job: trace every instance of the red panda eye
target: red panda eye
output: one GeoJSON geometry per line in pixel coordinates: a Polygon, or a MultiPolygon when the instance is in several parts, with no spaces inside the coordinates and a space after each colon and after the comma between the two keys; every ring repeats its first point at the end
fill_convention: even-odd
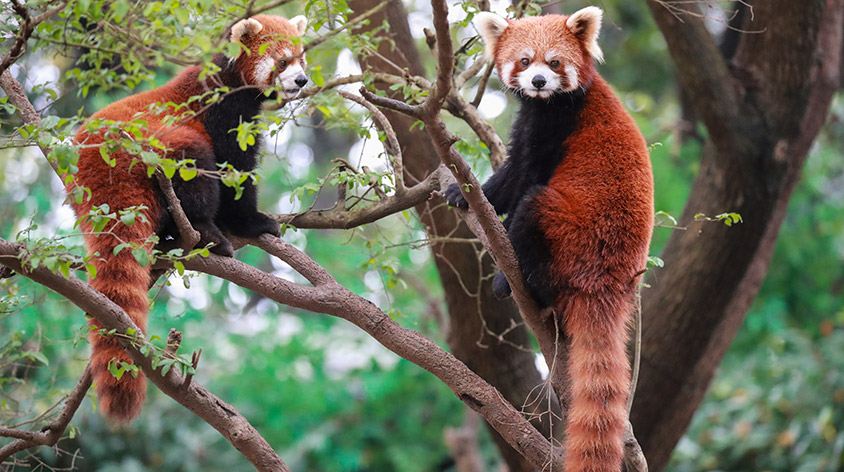
{"type": "Polygon", "coordinates": [[[553,69],[555,69],[559,67],[560,66],[560,62],[557,60],[552,60],[551,62],[550,60],[549,66],[553,69]]]}
{"type": "Polygon", "coordinates": [[[530,64],[530,60],[528,58],[524,58],[520,60],[521,65],[526,66],[527,66],[530,64]]]}
{"type": "Polygon", "coordinates": [[[287,67],[288,63],[288,61],[283,59],[278,62],[279,69],[280,68],[282,69],[287,67]]]}

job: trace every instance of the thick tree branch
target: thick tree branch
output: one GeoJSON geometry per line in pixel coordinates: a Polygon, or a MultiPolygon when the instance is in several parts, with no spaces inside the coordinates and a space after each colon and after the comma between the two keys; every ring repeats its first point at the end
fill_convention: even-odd
{"type": "MultiPolygon", "coordinates": [[[[696,231],[675,231],[662,255],[667,264],[643,296],[643,341],[642,370],[631,419],[653,469],[664,468],[675,445],[686,430],[722,358],[736,334],[765,277],[792,192],[797,183],[809,149],[826,120],[838,84],[844,28],[844,0],[796,3],[788,0],[754,1],[754,12],[765,33],[742,35],[731,67],[746,89],[736,105],[744,110],[742,118],[725,115],[718,127],[732,127],[752,140],[753,146],[733,147],[729,137],[713,132],[704,148],[701,165],[680,224],[688,224],[697,212],[712,214],[732,210],[745,216],[744,223],[735,228],[709,227],[696,231]]],[[[698,62],[695,68],[710,67],[705,56],[677,58],[678,64],[684,61],[698,62]]]]}
{"type": "Polygon", "coordinates": [[[742,116],[738,91],[738,84],[731,74],[712,35],[707,30],[701,15],[682,14],[666,6],[667,1],[657,0],[649,0],[648,5],[656,22],[663,34],[677,70],[678,79],[684,91],[688,94],[695,110],[702,119],[717,142],[740,149],[745,149],[747,145],[742,136],[742,130],[734,125],[742,116]]]}
{"type": "MultiPolygon", "coordinates": [[[[187,262],[185,267],[228,280],[282,304],[310,311],[329,314],[349,321],[358,326],[391,351],[431,372],[452,389],[465,404],[482,415],[511,445],[539,469],[543,469],[550,464],[555,470],[562,466],[561,454],[510,404],[502,398],[499,392],[453,356],[417,332],[401,327],[379,308],[367,300],[349,291],[335,282],[326,282],[316,287],[306,287],[280,279],[234,259],[226,259],[212,255],[207,258],[198,258],[187,262]]],[[[300,267],[311,258],[289,245],[283,260],[300,267]],[[294,255],[298,262],[289,262],[294,255]]],[[[315,266],[314,262],[306,263],[315,266]]]]}

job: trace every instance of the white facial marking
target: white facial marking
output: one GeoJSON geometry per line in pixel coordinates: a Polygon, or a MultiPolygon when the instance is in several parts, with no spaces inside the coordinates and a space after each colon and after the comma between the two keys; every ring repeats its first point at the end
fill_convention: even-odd
{"type": "Polygon", "coordinates": [[[269,85],[272,72],[276,61],[271,57],[267,56],[260,60],[255,67],[254,72],[254,81],[256,85],[269,85]]]}
{"type": "Polygon", "coordinates": [[[561,85],[559,76],[555,73],[545,64],[533,64],[520,73],[517,80],[519,89],[526,95],[532,97],[547,98],[554,94],[560,87],[561,85]]]}
{"type": "Polygon", "coordinates": [[[577,69],[572,65],[569,64],[564,67],[565,72],[568,79],[568,87],[563,90],[569,92],[576,90],[579,86],[579,78],[577,69]]]}
{"type": "Polygon", "coordinates": [[[299,77],[304,75],[304,70],[302,66],[299,62],[297,62],[290,65],[277,76],[275,82],[283,89],[283,93],[285,97],[289,98],[297,95],[302,87],[295,83],[295,80],[299,77]]]}
{"type": "Polygon", "coordinates": [[[531,48],[527,48],[523,50],[521,55],[520,56],[520,57],[525,58],[527,58],[531,60],[533,59],[535,53],[534,50],[530,49],[531,48]]]}
{"type": "Polygon", "coordinates": [[[512,78],[512,73],[515,65],[511,63],[507,63],[500,67],[500,77],[502,82],[509,85],[512,78]]]}
{"type": "Polygon", "coordinates": [[[549,62],[559,55],[557,51],[555,50],[551,50],[547,51],[544,57],[545,61],[549,62]]]}

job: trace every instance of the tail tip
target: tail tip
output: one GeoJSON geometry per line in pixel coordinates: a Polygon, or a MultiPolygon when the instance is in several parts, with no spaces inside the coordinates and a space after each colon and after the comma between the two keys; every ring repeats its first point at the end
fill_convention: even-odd
{"type": "Polygon", "coordinates": [[[128,374],[119,380],[115,379],[107,370],[103,375],[95,376],[95,386],[101,412],[111,422],[117,425],[127,424],[139,416],[145,400],[146,392],[146,380],[140,373],[137,377],[132,377],[128,374]]]}

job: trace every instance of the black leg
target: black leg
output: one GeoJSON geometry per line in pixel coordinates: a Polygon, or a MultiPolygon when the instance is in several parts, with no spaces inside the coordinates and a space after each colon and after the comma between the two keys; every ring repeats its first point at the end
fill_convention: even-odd
{"type": "MultiPolygon", "coordinates": [[[[198,175],[192,179],[185,181],[177,174],[172,180],[174,192],[179,199],[183,210],[191,224],[200,234],[200,241],[197,246],[203,247],[213,242],[212,252],[225,256],[233,256],[233,247],[214,222],[218,210],[220,198],[219,181],[209,176],[198,175]]],[[[209,148],[199,145],[193,145],[172,152],[178,154],[174,158],[179,159],[190,158],[194,159],[197,168],[203,170],[216,170],[214,155],[209,148]]],[[[168,213],[165,219],[166,223],[160,233],[178,240],[179,232],[168,213]]]]}
{"type": "Polygon", "coordinates": [[[280,224],[269,216],[257,210],[257,192],[253,183],[249,180],[243,184],[243,192],[240,199],[235,199],[235,190],[220,183],[220,206],[216,221],[220,227],[231,234],[244,237],[256,237],[265,233],[280,236],[280,224]]]}
{"type": "MultiPolygon", "coordinates": [[[[550,276],[550,266],[552,262],[552,258],[549,245],[540,228],[535,203],[535,196],[547,187],[541,186],[534,186],[521,198],[512,214],[507,219],[508,236],[514,248],[523,276],[526,285],[531,294],[541,307],[552,306],[560,289],[552,284],[550,276]]],[[[497,273],[493,283],[493,291],[496,296],[505,297],[510,294],[510,287],[502,273],[497,273]]]]}
{"type": "MultiPolygon", "coordinates": [[[[483,184],[482,189],[486,197],[490,202],[498,214],[504,214],[509,210],[513,202],[514,197],[521,194],[516,187],[518,187],[521,180],[511,171],[512,167],[512,163],[508,160],[483,184]]],[[[450,206],[466,209],[468,205],[457,184],[451,184],[446,191],[445,196],[450,206]]]]}

